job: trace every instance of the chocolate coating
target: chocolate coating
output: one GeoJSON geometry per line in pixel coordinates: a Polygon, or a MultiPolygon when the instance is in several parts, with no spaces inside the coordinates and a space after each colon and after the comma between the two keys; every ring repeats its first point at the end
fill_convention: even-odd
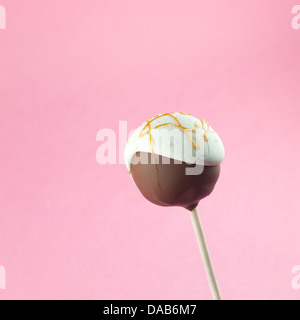
{"type": "Polygon", "coordinates": [[[155,204],[162,206],[180,206],[190,210],[194,209],[198,205],[199,201],[207,196],[212,192],[220,174],[220,165],[212,166],[204,166],[202,174],[196,175],[186,175],[186,168],[191,168],[196,166],[183,162],[179,164],[172,159],[166,158],[162,156],[156,155],[156,163],[151,162],[151,158],[154,155],[150,153],[137,152],[132,161],[131,170],[132,176],[138,188],[146,199],[155,204]],[[148,158],[148,161],[142,163],[137,161],[141,156],[148,158]]]}

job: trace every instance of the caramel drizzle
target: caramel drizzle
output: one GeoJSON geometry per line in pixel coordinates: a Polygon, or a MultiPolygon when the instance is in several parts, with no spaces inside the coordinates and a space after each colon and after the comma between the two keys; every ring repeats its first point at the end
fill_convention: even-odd
{"type": "MultiPolygon", "coordinates": [[[[175,112],[171,113],[166,113],[159,115],[156,116],[150,120],[147,120],[146,124],[139,134],[139,138],[149,134],[150,144],[152,153],[155,153],[154,149],[155,143],[155,142],[151,133],[151,129],[156,129],[160,127],[167,126],[173,126],[178,128],[182,130],[195,150],[199,150],[200,146],[199,142],[196,137],[196,146],[189,134],[189,132],[196,133],[199,131],[199,126],[196,122],[195,125],[195,129],[190,129],[183,126],[182,125],[178,119],[173,115],[175,112]],[[168,116],[172,118],[176,123],[167,122],[167,123],[160,124],[152,128],[151,125],[152,122],[160,118],[165,117],[163,116],[168,116]]],[[[209,130],[209,126],[207,122],[203,120],[199,120],[201,121],[202,128],[204,132],[203,136],[205,141],[208,142],[208,139],[206,134],[209,130]]],[[[158,172],[156,158],[155,159],[155,165],[154,163],[155,170],[155,174],[158,187],[159,191],[160,190],[160,186],[158,178],[158,172]]],[[[191,115],[181,112],[180,113],[180,114],[185,115],[191,115]]]]}
{"type": "MultiPolygon", "coordinates": [[[[156,116],[150,120],[147,121],[145,125],[141,131],[138,137],[142,137],[148,134],[149,134],[150,142],[152,153],[154,153],[154,148],[155,142],[151,133],[151,129],[156,129],[160,127],[167,126],[173,126],[178,128],[182,130],[190,142],[192,146],[195,150],[199,150],[200,146],[200,145],[197,139],[196,140],[196,145],[193,141],[189,134],[189,132],[196,133],[199,131],[199,127],[197,123],[195,123],[195,129],[190,129],[183,126],[182,125],[178,119],[173,115],[175,112],[171,113],[166,113],[159,115],[156,116]],[[176,123],[167,122],[162,124],[160,124],[152,128],[151,125],[152,122],[160,118],[165,117],[163,116],[168,116],[172,118],[176,123]]],[[[208,143],[208,139],[206,134],[209,130],[209,126],[207,122],[201,119],[200,121],[201,121],[202,128],[204,132],[204,140],[208,143]]],[[[187,115],[186,113],[180,112],[180,114],[187,115]]]]}
{"type": "Polygon", "coordinates": [[[200,119],[202,126],[203,131],[204,129],[204,138],[207,143],[208,141],[208,137],[207,139],[206,132],[210,131],[209,130],[209,126],[207,122],[208,121],[205,121],[201,119],[200,119]],[[206,129],[205,127],[206,124],[206,129]]]}

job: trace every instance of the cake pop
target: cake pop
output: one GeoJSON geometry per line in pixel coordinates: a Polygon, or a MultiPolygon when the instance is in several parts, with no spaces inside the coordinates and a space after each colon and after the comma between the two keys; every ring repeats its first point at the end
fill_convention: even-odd
{"type": "Polygon", "coordinates": [[[200,251],[209,282],[213,298],[217,300],[221,299],[220,294],[207,248],[197,209],[200,200],[208,196],[213,190],[220,174],[220,166],[225,154],[223,144],[217,133],[211,128],[207,122],[182,112],[172,112],[158,115],[147,121],[137,128],[129,139],[125,148],[125,163],[130,174],[137,187],[145,198],[156,205],[165,206],[180,206],[190,211],[193,224],[200,251]]]}

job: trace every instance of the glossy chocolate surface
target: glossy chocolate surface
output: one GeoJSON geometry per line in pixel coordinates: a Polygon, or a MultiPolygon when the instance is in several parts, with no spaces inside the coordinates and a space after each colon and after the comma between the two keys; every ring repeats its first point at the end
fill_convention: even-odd
{"type": "Polygon", "coordinates": [[[199,201],[207,196],[212,192],[219,177],[220,171],[220,165],[212,166],[204,166],[202,174],[186,175],[186,168],[192,168],[196,166],[183,162],[179,164],[173,159],[165,158],[165,157],[148,153],[137,152],[135,156],[132,160],[131,170],[132,176],[138,188],[146,199],[155,204],[162,206],[180,206],[190,210],[194,209],[198,205],[199,201]],[[137,160],[143,158],[142,162],[137,160]]]}

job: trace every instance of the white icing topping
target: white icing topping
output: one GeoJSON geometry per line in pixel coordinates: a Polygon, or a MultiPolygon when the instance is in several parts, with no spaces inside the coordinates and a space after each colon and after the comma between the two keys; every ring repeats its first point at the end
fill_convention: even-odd
{"type": "Polygon", "coordinates": [[[124,158],[128,170],[130,171],[132,159],[137,152],[143,152],[152,153],[188,163],[195,163],[211,166],[216,165],[221,163],[225,154],[223,143],[217,133],[210,127],[206,121],[198,119],[190,115],[182,113],[174,112],[159,115],[145,122],[135,130],[129,139],[125,148],[124,158]]]}

